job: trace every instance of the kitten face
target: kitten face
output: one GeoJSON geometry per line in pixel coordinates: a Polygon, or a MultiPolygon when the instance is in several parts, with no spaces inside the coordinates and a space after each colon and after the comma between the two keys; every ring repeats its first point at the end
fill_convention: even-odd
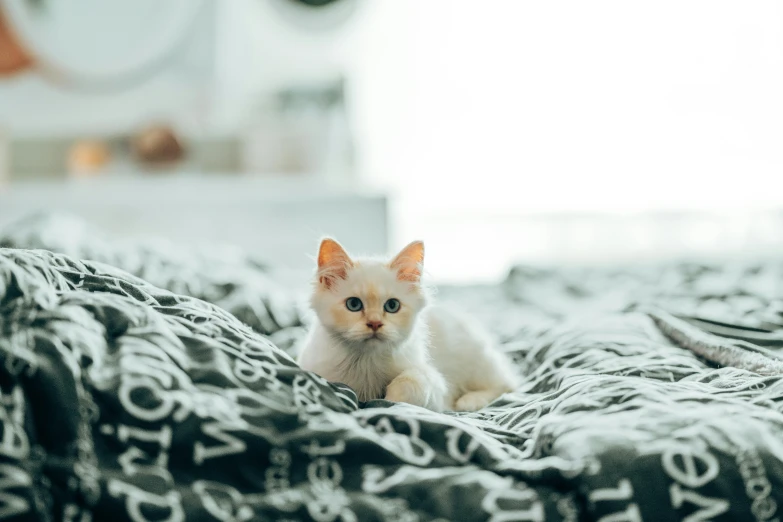
{"type": "Polygon", "coordinates": [[[311,303],[321,323],[330,333],[350,347],[358,349],[391,349],[403,342],[411,335],[418,314],[426,304],[426,295],[420,284],[421,260],[423,256],[423,246],[419,243],[404,259],[399,256],[390,262],[371,260],[353,261],[339,245],[331,240],[323,240],[319,254],[319,266],[311,303]]]}

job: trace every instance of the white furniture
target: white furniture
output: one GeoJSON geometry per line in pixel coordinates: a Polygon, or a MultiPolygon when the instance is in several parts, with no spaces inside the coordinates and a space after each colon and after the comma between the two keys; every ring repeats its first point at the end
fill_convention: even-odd
{"type": "Polygon", "coordinates": [[[143,236],[164,237],[183,244],[219,244],[235,245],[275,263],[294,269],[311,267],[319,238],[324,235],[336,236],[350,251],[382,253],[388,249],[387,202],[385,196],[327,186],[306,178],[270,178],[234,175],[149,175],[142,176],[14,183],[0,188],[0,226],[24,216],[42,211],[72,214],[83,218],[110,234],[123,238],[143,236]]]}

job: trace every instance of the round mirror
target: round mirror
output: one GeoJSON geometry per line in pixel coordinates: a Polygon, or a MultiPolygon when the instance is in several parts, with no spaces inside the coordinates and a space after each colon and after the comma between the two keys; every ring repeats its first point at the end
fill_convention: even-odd
{"type": "Polygon", "coordinates": [[[33,57],[43,73],[65,83],[97,87],[124,84],[145,79],[155,72],[183,40],[186,33],[202,5],[203,0],[0,0],[0,8],[17,38],[33,57]]]}

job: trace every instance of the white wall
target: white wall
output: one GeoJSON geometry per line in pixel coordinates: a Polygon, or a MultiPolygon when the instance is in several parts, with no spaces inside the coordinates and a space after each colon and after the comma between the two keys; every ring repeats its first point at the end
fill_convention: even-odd
{"type": "MultiPolygon", "coordinates": [[[[372,31],[373,42],[364,45],[380,52],[366,67],[376,75],[361,111],[368,146],[364,169],[374,182],[391,187],[399,193],[397,244],[426,233],[430,243],[448,245],[449,254],[431,262],[430,269],[459,275],[499,273],[498,267],[518,258],[532,259],[541,253],[573,259],[594,257],[598,247],[608,259],[629,253],[626,235],[615,235],[610,227],[597,231],[596,243],[576,249],[563,247],[562,241],[528,236],[519,218],[530,213],[600,212],[621,216],[651,210],[745,211],[783,206],[783,6],[775,1],[708,0],[637,2],[622,0],[527,2],[515,0],[398,0],[383,3],[388,26],[372,31]],[[455,239],[464,245],[481,244],[481,248],[456,247],[455,239]]],[[[680,239],[666,243],[666,231],[679,238],[676,221],[644,241],[653,246],[641,251],[645,256],[681,243],[680,239]]],[[[713,247],[734,243],[721,234],[707,234],[713,247]]]]}
{"type": "Polygon", "coordinates": [[[392,52],[378,60],[392,60],[396,79],[384,71],[385,64],[376,64],[376,72],[392,80],[363,107],[366,118],[377,122],[372,128],[377,146],[372,161],[375,178],[403,188],[416,184],[417,201],[431,209],[532,210],[592,210],[708,206],[745,202],[779,204],[783,163],[783,4],[773,1],[710,0],[639,2],[619,0],[538,2],[450,0],[400,0],[393,8],[408,12],[408,27],[396,29],[397,38],[376,31],[376,39],[387,39],[392,52]],[[447,185],[450,198],[434,197],[447,185]]]}

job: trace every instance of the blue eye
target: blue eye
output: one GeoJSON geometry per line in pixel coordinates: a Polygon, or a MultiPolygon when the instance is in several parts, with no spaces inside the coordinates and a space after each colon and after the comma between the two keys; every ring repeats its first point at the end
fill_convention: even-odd
{"type": "Polygon", "coordinates": [[[389,313],[395,313],[399,311],[400,307],[400,303],[397,299],[393,298],[386,301],[384,305],[384,310],[389,313]]]}
{"type": "Polygon", "coordinates": [[[356,312],[363,310],[363,304],[361,300],[357,297],[349,297],[346,301],[346,307],[349,311],[356,312]]]}

